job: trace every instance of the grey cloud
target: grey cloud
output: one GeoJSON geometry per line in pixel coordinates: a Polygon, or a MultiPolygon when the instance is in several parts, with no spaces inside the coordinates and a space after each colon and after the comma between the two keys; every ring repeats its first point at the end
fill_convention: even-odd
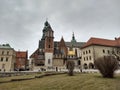
{"type": "Polygon", "coordinates": [[[37,48],[38,40],[41,39],[43,26],[46,19],[47,18],[51,25],[54,30],[55,36],[55,40],[59,41],[62,35],[66,41],[70,41],[71,40],[72,32],[76,32],[75,33],[77,41],[86,41],[92,36],[94,36],[104,38],[112,39],[117,36],[119,36],[120,30],[120,14],[119,10],[120,6],[120,0],[0,0],[0,43],[8,42],[9,43],[16,49],[21,49],[26,50],[27,48],[30,52],[30,54],[37,48]]]}

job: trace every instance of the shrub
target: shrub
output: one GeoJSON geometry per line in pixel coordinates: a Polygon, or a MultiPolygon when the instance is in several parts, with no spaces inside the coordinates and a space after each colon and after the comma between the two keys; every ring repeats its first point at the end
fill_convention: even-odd
{"type": "Polygon", "coordinates": [[[73,72],[75,65],[74,61],[67,61],[66,66],[66,67],[68,70],[68,74],[69,76],[73,76],[73,72]]]}
{"type": "Polygon", "coordinates": [[[113,78],[114,76],[114,71],[118,69],[118,62],[116,58],[112,56],[106,56],[103,58],[104,57],[98,58],[98,59],[94,61],[95,67],[99,70],[103,77],[109,78],[113,78]]]}

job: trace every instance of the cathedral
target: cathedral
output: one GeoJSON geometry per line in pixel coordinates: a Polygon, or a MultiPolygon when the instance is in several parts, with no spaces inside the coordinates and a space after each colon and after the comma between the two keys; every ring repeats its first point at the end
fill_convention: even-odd
{"type": "Polygon", "coordinates": [[[53,70],[57,71],[66,69],[66,62],[69,60],[73,60],[75,63],[75,68],[79,68],[81,63],[81,47],[86,43],[84,42],[77,42],[75,38],[74,34],[73,32],[72,39],[70,42],[65,42],[64,38],[62,37],[60,41],[54,41],[54,32],[52,28],[51,27],[51,26],[47,20],[44,24],[44,27],[42,31],[43,32],[42,37],[39,41],[38,47],[34,53],[30,56],[31,66],[30,65],[31,69],[31,70],[38,71],[49,70],[53,70]]]}

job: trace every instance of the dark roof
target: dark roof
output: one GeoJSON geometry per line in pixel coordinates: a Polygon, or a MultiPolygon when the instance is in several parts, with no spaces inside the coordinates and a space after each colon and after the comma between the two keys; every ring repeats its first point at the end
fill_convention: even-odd
{"type": "MultiPolygon", "coordinates": [[[[73,43],[69,42],[65,42],[65,43],[67,47],[71,47],[72,45],[72,43],[74,48],[75,47],[81,48],[86,42],[78,42],[74,43],[73,45],[73,43]]],[[[54,43],[54,47],[58,47],[56,46],[60,47],[57,45],[59,45],[59,41],[55,41],[54,43]]]]}
{"type": "Polygon", "coordinates": [[[86,43],[84,42],[78,42],[74,43],[69,42],[65,42],[65,43],[67,47],[71,47],[73,43],[73,48],[74,47],[76,47],[80,48],[86,43]]]}
{"type": "Polygon", "coordinates": [[[59,42],[57,41],[54,42],[54,47],[59,47],[59,42]]]}
{"type": "Polygon", "coordinates": [[[1,46],[0,44],[0,48],[7,49],[14,49],[12,48],[11,47],[9,44],[2,44],[1,46]]]}
{"type": "Polygon", "coordinates": [[[44,48],[44,40],[40,40],[39,43],[39,48],[42,49],[44,48]]]}
{"type": "Polygon", "coordinates": [[[41,50],[40,52],[39,47],[35,52],[30,55],[30,59],[31,58],[35,57],[33,58],[39,58],[39,56],[42,56],[43,58],[44,54],[43,50],[41,50]]]}
{"type": "Polygon", "coordinates": [[[59,44],[59,43],[60,42],[56,41],[54,43],[54,54],[61,54],[59,48],[58,50],[59,44]]]}
{"type": "Polygon", "coordinates": [[[47,20],[44,24],[44,29],[42,29],[46,32],[49,31],[53,31],[49,23],[48,22],[47,20]]]}

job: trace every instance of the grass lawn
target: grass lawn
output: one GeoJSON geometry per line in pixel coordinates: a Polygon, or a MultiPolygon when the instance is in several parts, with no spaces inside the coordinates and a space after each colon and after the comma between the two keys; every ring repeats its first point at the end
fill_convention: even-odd
{"type": "MultiPolygon", "coordinates": [[[[14,82],[2,83],[0,85],[0,90],[120,90],[120,75],[116,75],[115,77],[117,77],[112,79],[102,78],[100,74],[76,74],[73,76],[69,76],[66,74],[61,74],[62,75],[45,76],[47,77],[32,79],[33,80],[18,81],[14,82]]],[[[12,76],[11,78],[13,78],[12,76]]],[[[7,79],[6,77],[5,79],[7,79]]]]}

